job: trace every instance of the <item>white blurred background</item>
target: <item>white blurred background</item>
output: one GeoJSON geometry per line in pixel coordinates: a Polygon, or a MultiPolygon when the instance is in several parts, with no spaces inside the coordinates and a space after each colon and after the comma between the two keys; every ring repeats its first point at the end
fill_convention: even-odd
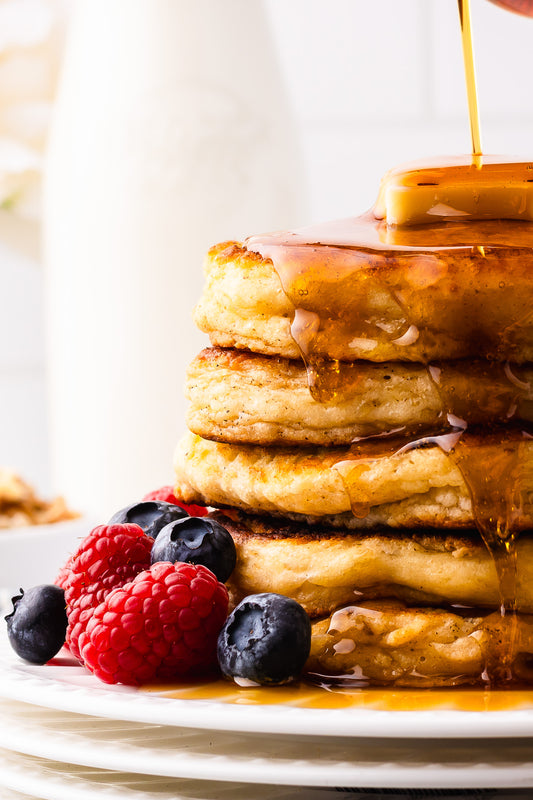
{"type": "MultiPolygon", "coordinates": [[[[372,204],[382,172],[397,163],[431,154],[468,152],[470,146],[456,0],[265,0],[264,7],[270,23],[293,117],[293,126],[303,162],[300,213],[285,221],[287,226],[360,213],[372,204]]],[[[62,486],[52,486],[44,314],[44,275],[40,247],[42,211],[39,190],[49,117],[52,112],[61,52],[62,26],[69,5],[43,0],[0,0],[0,269],[0,465],[13,467],[45,492],[62,491],[62,486]]],[[[484,152],[533,156],[533,22],[504,11],[483,0],[472,0],[472,7],[484,152]]],[[[223,233],[225,238],[243,235],[237,228],[223,233]]],[[[173,442],[169,441],[169,477],[173,442]]]]}

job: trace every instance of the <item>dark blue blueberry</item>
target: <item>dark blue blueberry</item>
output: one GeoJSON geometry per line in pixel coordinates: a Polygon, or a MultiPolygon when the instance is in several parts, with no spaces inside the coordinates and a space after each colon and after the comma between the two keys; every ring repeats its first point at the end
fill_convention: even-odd
{"type": "Polygon", "coordinates": [[[204,565],[214,573],[220,582],[226,582],[233,571],[236,561],[236,550],[232,537],[225,527],[214,520],[203,517],[190,517],[170,523],[162,529],[152,548],[151,559],[152,564],[159,561],[184,562],[204,565]]]}
{"type": "Polygon", "coordinates": [[[176,520],[186,518],[188,515],[183,509],[176,505],[160,501],[144,501],[124,508],[114,514],[109,521],[109,524],[124,524],[133,523],[139,525],[145,532],[148,535],[155,539],[163,527],[176,520]]]}
{"type": "Polygon", "coordinates": [[[225,676],[233,679],[238,683],[249,682],[264,685],[277,685],[287,683],[299,677],[309,654],[311,641],[311,624],[306,612],[296,601],[279,594],[264,593],[247,596],[230,614],[218,638],[217,654],[220,667],[225,676]]]}
{"type": "Polygon", "coordinates": [[[21,595],[12,598],[13,610],[6,618],[8,635],[11,646],[20,657],[34,664],[44,664],[54,657],[64,644],[67,626],[67,617],[64,590],[54,585],[39,585],[24,592],[21,588],[21,595]]]}

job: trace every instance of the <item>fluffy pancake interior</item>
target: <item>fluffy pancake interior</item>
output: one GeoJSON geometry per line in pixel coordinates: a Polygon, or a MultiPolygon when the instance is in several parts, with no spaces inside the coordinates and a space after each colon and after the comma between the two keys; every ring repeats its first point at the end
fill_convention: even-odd
{"type": "MultiPolygon", "coordinates": [[[[253,513],[275,513],[314,521],[326,519],[335,524],[365,527],[378,524],[407,527],[426,525],[452,527],[474,524],[474,516],[470,492],[453,456],[431,439],[415,447],[403,441],[376,440],[348,448],[268,448],[211,442],[189,433],[178,446],[175,460],[177,494],[187,502],[201,502],[215,507],[232,506],[253,513]]],[[[533,440],[525,438],[520,431],[510,432],[499,430],[492,436],[469,436],[469,451],[480,465],[494,463],[499,456],[517,457],[519,467],[513,488],[514,496],[521,498],[522,510],[518,523],[521,528],[533,526],[533,440]]],[[[508,476],[502,471],[502,482],[508,476]]]]}
{"type": "Polygon", "coordinates": [[[328,402],[320,402],[312,396],[308,386],[307,372],[302,362],[230,349],[207,348],[194,359],[188,370],[187,391],[191,402],[187,419],[190,430],[204,438],[228,442],[262,444],[335,445],[350,444],[354,439],[397,429],[416,431],[438,428],[449,412],[473,424],[500,419],[507,421],[511,412],[516,419],[533,419],[533,369],[475,361],[468,361],[434,365],[430,370],[423,365],[394,362],[383,364],[362,361],[350,363],[340,362],[332,369],[325,365],[318,369],[333,398],[328,402]]]}
{"type": "MultiPolygon", "coordinates": [[[[336,607],[370,598],[390,597],[427,605],[457,604],[495,609],[501,606],[498,579],[494,562],[476,530],[442,533],[430,529],[421,531],[397,531],[383,528],[372,531],[342,531],[319,525],[314,526],[266,517],[255,517],[232,511],[215,513],[215,517],[230,531],[237,547],[237,564],[228,585],[234,604],[250,593],[273,592],[287,595],[298,601],[312,617],[331,613],[336,607]]],[[[524,533],[518,540],[516,607],[521,611],[533,614],[533,538],[524,533]]]]}

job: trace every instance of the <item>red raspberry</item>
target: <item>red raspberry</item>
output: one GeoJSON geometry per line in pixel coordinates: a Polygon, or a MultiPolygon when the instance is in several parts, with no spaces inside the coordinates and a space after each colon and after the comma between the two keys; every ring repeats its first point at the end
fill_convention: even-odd
{"type": "MultiPolygon", "coordinates": [[[[65,590],[69,579],[71,574],[71,570],[73,555],[70,555],[64,565],[60,568],[58,573],[53,584],[65,590]]],[[[69,649],[65,641],[64,646],[65,649],[69,649]]]]}
{"type": "Polygon", "coordinates": [[[73,655],[80,660],[79,636],[84,630],[94,610],[112,590],[125,584],[149,566],[153,539],[145,534],[141,527],[134,524],[115,524],[98,526],[83,540],[77,552],[70,558],[70,575],[65,586],[65,598],[67,606],[68,624],[65,644],[73,655]]]}
{"type": "Polygon", "coordinates": [[[54,581],[55,585],[65,590],[71,573],[72,564],[73,556],[71,555],[67,560],[65,564],[61,567],[54,581]]]}
{"type": "Polygon", "coordinates": [[[79,641],[84,663],[103,682],[137,685],[156,679],[167,680],[207,671],[216,664],[217,637],[227,617],[228,595],[225,586],[204,566],[178,562],[158,562],[125,585],[112,591],[96,609],[79,641]]]}
{"type": "Polygon", "coordinates": [[[142,502],[147,501],[160,501],[174,504],[184,509],[189,516],[194,516],[199,517],[206,516],[208,513],[207,507],[193,504],[186,504],[177,498],[175,494],[172,486],[168,485],[169,486],[164,486],[147,494],[146,496],[142,498],[142,502]]]}

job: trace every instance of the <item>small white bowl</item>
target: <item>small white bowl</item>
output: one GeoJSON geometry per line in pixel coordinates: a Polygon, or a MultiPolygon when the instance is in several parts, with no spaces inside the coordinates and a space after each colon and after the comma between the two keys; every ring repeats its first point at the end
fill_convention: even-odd
{"type": "Polygon", "coordinates": [[[51,524],[28,526],[4,530],[0,530],[0,588],[8,591],[28,588],[43,583],[53,583],[61,566],[65,563],[69,555],[75,552],[80,542],[92,529],[97,523],[85,517],[51,524]]]}

